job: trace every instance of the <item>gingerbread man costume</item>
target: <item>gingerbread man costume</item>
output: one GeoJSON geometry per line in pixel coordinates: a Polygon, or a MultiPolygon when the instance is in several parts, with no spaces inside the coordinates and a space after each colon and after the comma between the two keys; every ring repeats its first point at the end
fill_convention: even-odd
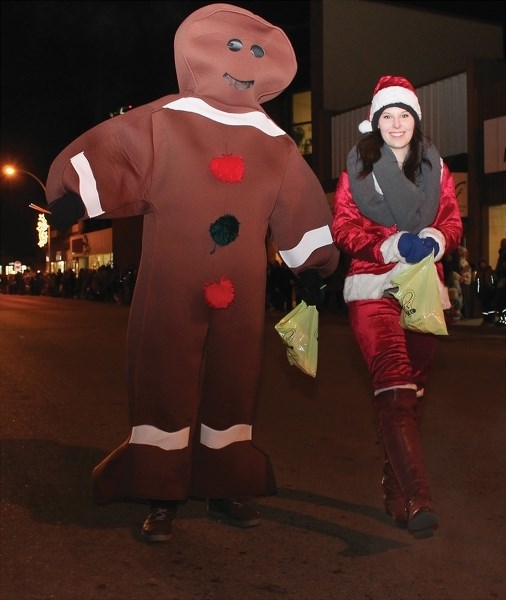
{"type": "Polygon", "coordinates": [[[129,322],[127,345],[127,371],[131,429],[125,441],[93,469],[94,498],[101,503],[126,499],[184,500],[189,497],[230,498],[258,496],[275,492],[275,481],[268,457],[253,444],[253,424],[258,380],[261,367],[265,307],[266,237],[269,227],[282,257],[296,275],[310,268],[326,278],[337,268],[338,255],[329,228],[333,217],[320,184],[291,139],[268,117],[259,104],[278,96],[292,81],[297,67],[293,49],[284,32],[249,11],[227,4],[212,4],[196,10],[180,26],[175,37],[175,60],[180,94],[169,95],[97,125],[70,144],[52,163],[47,183],[47,198],[55,215],[73,205],[82,207],[78,218],[110,218],[144,215],[142,254],[129,322]]]}

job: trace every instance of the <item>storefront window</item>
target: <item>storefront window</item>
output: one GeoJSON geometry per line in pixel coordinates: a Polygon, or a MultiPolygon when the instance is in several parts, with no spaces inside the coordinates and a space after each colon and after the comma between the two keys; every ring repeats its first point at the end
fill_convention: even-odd
{"type": "Polygon", "coordinates": [[[296,143],[302,155],[308,155],[312,154],[312,126],[311,103],[311,91],[298,93],[293,95],[292,100],[292,136],[296,143]]]}

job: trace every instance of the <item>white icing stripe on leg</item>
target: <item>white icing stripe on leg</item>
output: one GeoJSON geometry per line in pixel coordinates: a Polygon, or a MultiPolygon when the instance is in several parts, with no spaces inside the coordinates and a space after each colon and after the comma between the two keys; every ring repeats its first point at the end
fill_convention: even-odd
{"type": "Polygon", "coordinates": [[[245,424],[237,424],[225,430],[215,430],[203,424],[202,423],[200,439],[201,444],[213,449],[221,449],[235,442],[244,441],[252,440],[252,426],[245,424]]]}
{"type": "Polygon", "coordinates": [[[79,177],[79,187],[80,195],[86,207],[88,215],[90,218],[98,216],[105,212],[101,205],[100,199],[96,185],[96,181],[89,162],[82,151],[81,153],[71,158],[70,160],[79,177]]]}
{"type": "Polygon", "coordinates": [[[289,250],[282,250],[279,253],[288,267],[292,268],[297,267],[303,264],[314,250],[333,243],[329,227],[326,225],[316,229],[315,229],[305,233],[300,242],[293,248],[289,250]]]}
{"type": "Polygon", "coordinates": [[[133,426],[129,444],[141,444],[155,446],[165,450],[177,450],[188,447],[190,428],[188,427],[175,432],[167,432],[150,425],[133,426]]]}

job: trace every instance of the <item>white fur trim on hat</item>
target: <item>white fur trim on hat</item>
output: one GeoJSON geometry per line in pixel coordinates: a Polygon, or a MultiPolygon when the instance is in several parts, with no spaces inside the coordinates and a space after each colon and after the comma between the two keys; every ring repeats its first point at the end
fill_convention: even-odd
{"type": "Polygon", "coordinates": [[[408,106],[414,110],[420,120],[422,117],[421,109],[416,94],[407,88],[400,86],[389,86],[378,91],[373,97],[369,117],[370,121],[372,121],[375,114],[387,106],[394,105],[400,103],[408,106]]]}

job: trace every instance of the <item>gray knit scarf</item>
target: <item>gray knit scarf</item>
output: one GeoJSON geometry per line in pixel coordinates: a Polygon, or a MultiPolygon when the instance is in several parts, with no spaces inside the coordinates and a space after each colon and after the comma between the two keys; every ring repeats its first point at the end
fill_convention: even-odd
{"type": "Polygon", "coordinates": [[[357,177],[362,169],[362,162],[355,145],[347,157],[347,167],[353,199],[362,214],[374,222],[387,227],[396,225],[400,231],[406,231],[416,234],[433,223],[440,201],[441,161],[437,150],[432,144],[426,149],[424,155],[430,162],[431,166],[423,162],[415,184],[408,180],[398,165],[396,157],[390,148],[385,143],[381,148],[381,158],[374,164],[372,173],[363,178],[357,177]],[[373,174],[381,189],[381,193],[376,189],[373,174]]]}

